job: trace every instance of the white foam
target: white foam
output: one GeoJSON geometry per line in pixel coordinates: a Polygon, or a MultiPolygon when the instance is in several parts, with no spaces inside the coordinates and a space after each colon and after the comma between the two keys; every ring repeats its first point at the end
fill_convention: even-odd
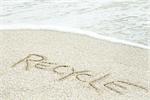
{"type": "Polygon", "coordinates": [[[42,29],[51,30],[65,32],[69,32],[74,33],[87,35],[92,37],[100,39],[109,41],[113,42],[118,43],[129,45],[136,47],[147,49],[150,49],[150,47],[148,46],[143,45],[141,44],[130,42],[125,40],[117,39],[113,37],[104,36],[94,32],[88,31],[83,30],[69,27],[56,26],[44,25],[28,25],[30,24],[24,25],[26,24],[20,25],[21,24],[17,25],[0,25],[0,30],[4,30],[9,29],[13,30],[18,29],[42,29]]]}

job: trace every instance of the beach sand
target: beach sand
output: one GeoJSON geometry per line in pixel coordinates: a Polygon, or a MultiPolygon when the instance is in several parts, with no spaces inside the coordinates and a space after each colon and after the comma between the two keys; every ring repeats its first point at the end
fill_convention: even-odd
{"type": "Polygon", "coordinates": [[[1,54],[0,63],[0,100],[149,100],[150,96],[150,63],[149,59],[150,55],[150,50],[131,46],[107,41],[93,38],[87,36],[76,34],[69,33],[65,32],[52,31],[48,30],[0,30],[0,56],[1,54]]]}

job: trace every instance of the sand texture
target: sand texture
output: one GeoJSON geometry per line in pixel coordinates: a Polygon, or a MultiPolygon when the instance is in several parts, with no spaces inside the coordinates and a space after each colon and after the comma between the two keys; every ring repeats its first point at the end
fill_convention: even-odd
{"type": "Polygon", "coordinates": [[[62,32],[43,30],[4,30],[0,32],[0,56],[1,54],[0,63],[0,100],[149,100],[150,96],[150,55],[150,50],[117,43],[107,42],[109,41],[95,39],[90,37],[81,35],[62,32]]]}

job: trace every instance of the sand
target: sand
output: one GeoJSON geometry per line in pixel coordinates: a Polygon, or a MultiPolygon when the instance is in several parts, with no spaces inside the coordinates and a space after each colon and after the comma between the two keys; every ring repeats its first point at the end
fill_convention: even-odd
{"type": "Polygon", "coordinates": [[[112,42],[96,39],[86,36],[77,34],[73,34],[65,32],[52,31],[46,30],[0,30],[0,52],[1,56],[0,61],[0,100],[149,100],[150,96],[150,63],[149,59],[150,55],[150,50],[112,42]]]}

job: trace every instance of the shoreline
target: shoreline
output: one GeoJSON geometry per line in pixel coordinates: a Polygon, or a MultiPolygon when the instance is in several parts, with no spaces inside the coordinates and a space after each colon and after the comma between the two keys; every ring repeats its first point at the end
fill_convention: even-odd
{"type": "Polygon", "coordinates": [[[64,32],[68,32],[74,34],[79,34],[89,36],[93,38],[95,38],[103,40],[109,41],[113,43],[117,43],[121,44],[128,45],[135,47],[146,49],[150,50],[150,46],[148,46],[141,44],[132,42],[125,40],[118,39],[113,37],[109,37],[107,36],[101,35],[95,32],[87,31],[75,28],[67,27],[52,26],[48,25],[28,25],[24,24],[26,25],[22,24],[24,25],[0,25],[0,31],[3,30],[32,30],[30,31],[35,30],[45,30],[49,31],[64,32]]]}

